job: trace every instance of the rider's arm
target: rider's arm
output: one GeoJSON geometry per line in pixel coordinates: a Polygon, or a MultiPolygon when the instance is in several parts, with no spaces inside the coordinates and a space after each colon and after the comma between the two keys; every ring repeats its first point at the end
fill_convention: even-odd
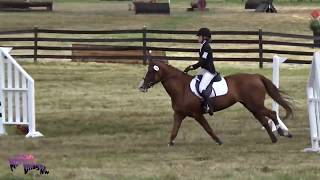
{"type": "Polygon", "coordinates": [[[203,66],[204,62],[205,61],[201,58],[199,58],[199,61],[195,64],[192,65],[193,68],[196,69],[200,67],[201,66],[203,66]]]}
{"type": "Polygon", "coordinates": [[[200,67],[200,66],[204,66],[208,56],[209,50],[210,50],[209,47],[203,46],[205,47],[201,48],[201,50],[199,54],[200,58],[199,56],[199,60],[196,64],[192,65],[194,69],[196,69],[200,67]]]}

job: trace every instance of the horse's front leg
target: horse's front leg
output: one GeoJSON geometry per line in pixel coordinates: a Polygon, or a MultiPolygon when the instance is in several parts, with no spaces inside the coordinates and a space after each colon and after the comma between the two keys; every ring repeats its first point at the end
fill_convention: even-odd
{"type": "Polygon", "coordinates": [[[222,145],[222,141],[216,136],[209,124],[205,118],[202,114],[198,114],[200,115],[195,116],[195,120],[200,124],[211,137],[212,139],[216,141],[217,144],[222,145]]]}
{"type": "Polygon", "coordinates": [[[182,121],[186,116],[181,114],[177,112],[174,112],[174,121],[171,133],[170,140],[168,144],[168,146],[173,146],[175,142],[174,141],[177,135],[182,122],[182,121]]]}

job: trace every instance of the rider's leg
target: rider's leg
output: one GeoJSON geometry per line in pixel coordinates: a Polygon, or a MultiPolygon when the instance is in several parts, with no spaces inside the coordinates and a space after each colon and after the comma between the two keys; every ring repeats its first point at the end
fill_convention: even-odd
{"type": "Polygon", "coordinates": [[[209,115],[213,115],[213,108],[210,102],[210,96],[212,92],[212,87],[206,87],[208,88],[201,93],[201,94],[204,99],[204,107],[209,114],[209,115]]]}
{"type": "Polygon", "coordinates": [[[204,99],[204,105],[205,109],[208,109],[209,114],[212,115],[213,115],[213,110],[211,104],[210,105],[209,100],[212,90],[212,88],[208,86],[211,80],[213,79],[214,75],[208,72],[207,72],[203,74],[203,77],[200,83],[199,88],[201,94],[204,99]]]}
{"type": "Polygon", "coordinates": [[[201,81],[199,85],[199,88],[201,94],[204,90],[206,90],[207,87],[211,81],[214,77],[214,75],[209,72],[205,72],[204,74],[203,72],[203,76],[201,81]]]}

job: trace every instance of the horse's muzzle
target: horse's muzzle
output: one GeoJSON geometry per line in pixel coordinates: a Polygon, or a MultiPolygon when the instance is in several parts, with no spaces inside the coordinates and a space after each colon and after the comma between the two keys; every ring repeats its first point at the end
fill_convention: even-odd
{"type": "Polygon", "coordinates": [[[147,92],[148,88],[145,87],[144,83],[144,79],[140,81],[142,82],[139,83],[138,89],[142,92],[147,92]]]}

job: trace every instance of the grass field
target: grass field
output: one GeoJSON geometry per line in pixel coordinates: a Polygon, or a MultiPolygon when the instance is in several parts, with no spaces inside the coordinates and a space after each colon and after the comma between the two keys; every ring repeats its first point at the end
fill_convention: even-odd
{"type": "MultiPolygon", "coordinates": [[[[36,111],[37,127],[46,137],[37,139],[27,139],[16,133],[13,127],[8,128],[9,136],[0,137],[0,180],[37,179],[67,179],[155,180],[196,180],[200,179],[261,180],[277,179],[284,180],[313,180],[320,179],[319,155],[314,153],[304,153],[300,151],[309,146],[309,130],[305,91],[309,70],[309,65],[283,65],[281,72],[281,88],[294,98],[295,116],[285,122],[294,136],[292,139],[280,138],[276,144],[272,144],[266,132],[261,129],[261,125],[239,104],[208,118],[211,125],[224,144],[220,147],[214,143],[196,122],[189,118],[184,121],[177,138],[175,147],[168,148],[167,144],[172,124],[172,114],[170,100],[161,84],[157,85],[146,94],[139,92],[137,86],[146,71],[146,67],[141,65],[53,62],[44,62],[36,63],[22,62],[23,67],[32,75],[36,83],[36,111]],[[37,162],[45,164],[51,174],[38,176],[36,170],[24,176],[22,167],[18,167],[12,174],[6,159],[21,153],[31,153],[37,158],[37,162]]],[[[172,4],[172,16],[136,15],[127,10],[129,2],[81,1],[56,1],[54,12],[0,12],[1,30],[33,28],[33,26],[58,29],[115,29],[142,28],[144,24],[152,29],[190,29],[194,30],[206,25],[214,30],[256,30],[260,27],[271,31],[310,34],[308,27],[310,11],[316,7],[314,3],[295,4],[279,3],[279,14],[257,14],[243,10],[243,4],[231,2],[209,2],[210,11],[202,13],[196,12],[192,14],[184,12],[189,3],[180,0],[172,4]]],[[[270,78],[272,69],[269,63],[263,69],[258,69],[258,64],[244,63],[231,63],[217,62],[216,67],[224,75],[241,72],[260,73],[270,78]]],[[[181,70],[190,63],[184,62],[169,62],[181,70]]],[[[266,103],[270,108],[272,100],[268,99],[266,103]]]]}
{"type": "MultiPolygon", "coordinates": [[[[224,111],[216,113],[214,117],[208,117],[210,123],[216,131],[217,135],[224,141],[224,145],[218,146],[213,142],[195,121],[187,118],[184,122],[177,138],[177,146],[168,149],[167,144],[172,123],[172,112],[169,98],[160,84],[146,94],[137,91],[137,85],[144,73],[146,67],[138,65],[99,64],[93,63],[41,63],[37,64],[27,63],[22,64],[32,75],[36,82],[36,97],[37,121],[38,129],[47,137],[38,139],[27,139],[15,134],[14,128],[9,128],[10,136],[2,137],[0,143],[1,151],[0,155],[1,159],[0,170],[2,179],[23,179],[32,175],[24,175],[21,166],[12,175],[7,164],[6,159],[16,154],[23,153],[30,153],[36,156],[39,162],[44,163],[50,172],[47,176],[37,177],[40,179],[169,179],[319,179],[319,155],[310,153],[301,153],[302,149],[309,146],[309,136],[305,92],[308,70],[308,66],[285,65],[281,72],[281,87],[289,93],[295,100],[295,117],[285,122],[294,135],[294,139],[280,138],[277,144],[272,144],[269,138],[255,119],[240,105],[236,105],[224,111]]],[[[226,63],[217,63],[217,67],[224,75],[240,72],[262,73],[270,78],[271,72],[270,66],[259,71],[256,64],[235,65],[226,63]]],[[[182,69],[186,64],[181,62],[172,64],[182,69]]],[[[271,102],[269,98],[267,103],[270,107],[271,102]]]]}
{"type": "Polygon", "coordinates": [[[317,7],[319,2],[309,3],[302,3],[275,2],[279,13],[275,14],[255,13],[250,10],[244,10],[244,4],[240,1],[226,1],[208,0],[208,8],[211,10],[204,12],[187,12],[186,10],[189,6],[189,2],[180,0],[172,1],[171,8],[171,15],[147,15],[134,15],[134,11],[128,11],[128,5],[131,1],[101,1],[97,0],[85,1],[68,1],[64,0],[55,2],[53,12],[0,12],[0,22],[5,25],[0,27],[0,30],[7,30],[32,28],[36,26],[43,28],[66,29],[90,29],[94,30],[99,29],[116,29],[139,28],[146,26],[151,29],[183,29],[196,30],[201,26],[206,26],[214,30],[257,30],[260,28],[267,31],[283,32],[311,34],[308,25],[311,11],[317,7]]]}

